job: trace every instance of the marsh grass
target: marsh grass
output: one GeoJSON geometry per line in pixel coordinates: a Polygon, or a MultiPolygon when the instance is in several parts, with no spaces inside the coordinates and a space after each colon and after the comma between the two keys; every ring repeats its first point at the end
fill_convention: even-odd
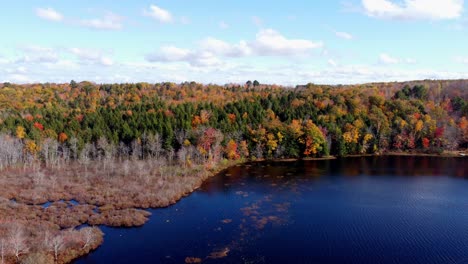
{"type": "Polygon", "coordinates": [[[99,161],[91,161],[84,166],[80,163],[70,162],[68,166],[47,166],[43,165],[9,167],[0,171],[0,236],[4,250],[0,263],[67,263],[97,248],[103,241],[103,233],[96,226],[102,225],[118,227],[129,227],[142,226],[148,219],[151,214],[143,209],[169,206],[195,190],[210,176],[222,169],[235,164],[231,161],[217,164],[182,166],[176,163],[152,159],[127,159],[122,161],[113,160],[112,164],[99,161]],[[11,230],[21,227],[20,243],[25,247],[15,253],[11,230]],[[55,243],[48,241],[52,235],[55,243]],[[78,228],[84,225],[90,227],[78,228]]]}

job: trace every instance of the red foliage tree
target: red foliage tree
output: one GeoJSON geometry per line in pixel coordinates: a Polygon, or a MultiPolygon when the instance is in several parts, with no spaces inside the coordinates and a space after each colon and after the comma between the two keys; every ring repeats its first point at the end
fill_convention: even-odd
{"type": "Polygon", "coordinates": [[[426,149],[429,148],[430,144],[430,140],[429,139],[425,137],[425,138],[422,139],[422,143],[424,148],[426,149]]]}
{"type": "Polygon", "coordinates": [[[45,130],[44,129],[44,126],[40,123],[39,122],[35,122],[34,125],[34,127],[41,131],[45,130]]]}

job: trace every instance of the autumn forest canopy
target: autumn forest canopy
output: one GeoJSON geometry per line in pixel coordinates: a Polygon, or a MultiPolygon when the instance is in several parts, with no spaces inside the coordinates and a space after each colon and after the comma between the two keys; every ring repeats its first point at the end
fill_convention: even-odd
{"type": "Polygon", "coordinates": [[[30,159],[46,160],[52,152],[59,157],[79,160],[84,157],[92,159],[109,154],[116,156],[132,155],[141,159],[150,156],[169,154],[176,156],[183,162],[194,162],[217,158],[230,159],[290,158],[334,156],[380,153],[388,151],[438,153],[448,150],[456,150],[468,147],[468,81],[427,81],[400,83],[379,83],[350,86],[307,85],[290,88],[273,85],[263,85],[256,81],[240,85],[204,85],[192,82],[177,84],[172,83],[98,84],[72,81],[67,84],[45,84],[18,85],[7,83],[0,85],[0,137],[2,166],[30,159]]]}

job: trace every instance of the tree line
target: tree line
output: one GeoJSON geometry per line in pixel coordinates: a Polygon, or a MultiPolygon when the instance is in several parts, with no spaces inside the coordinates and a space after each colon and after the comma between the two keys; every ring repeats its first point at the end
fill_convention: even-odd
{"type": "Polygon", "coordinates": [[[292,88],[248,82],[244,85],[204,85],[192,82],[179,84],[170,83],[102,84],[72,81],[68,84],[44,84],[24,85],[4,84],[0,89],[0,158],[2,166],[39,159],[52,164],[61,161],[77,160],[85,163],[89,160],[112,158],[143,158],[168,155],[187,163],[200,163],[218,159],[240,159],[321,157],[330,155],[341,156],[355,154],[381,153],[387,151],[412,151],[437,153],[468,147],[468,104],[466,90],[453,88],[433,87],[419,84],[396,89],[389,86],[331,86],[311,84],[292,88]]]}

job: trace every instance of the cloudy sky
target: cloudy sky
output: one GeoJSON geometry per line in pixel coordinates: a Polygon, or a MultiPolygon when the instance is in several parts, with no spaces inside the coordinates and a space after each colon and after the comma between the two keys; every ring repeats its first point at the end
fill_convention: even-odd
{"type": "Polygon", "coordinates": [[[0,44],[0,82],[30,83],[35,82],[63,82],[88,80],[99,83],[130,82],[195,81],[205,83],[243,83],[250,79],[257,79],[262,83],[293,85],[311,82],[317,83],[340,84],[419,79],[441,79],[468,78],[468,20],[464,0],[342,0],[317,1],[303,0],[276,1],[266,0],[196,0],[138,0],[132,1],[98,0],[68,1],[54,0],[4,1],[0,21],[2,40],[0,44]]]}

